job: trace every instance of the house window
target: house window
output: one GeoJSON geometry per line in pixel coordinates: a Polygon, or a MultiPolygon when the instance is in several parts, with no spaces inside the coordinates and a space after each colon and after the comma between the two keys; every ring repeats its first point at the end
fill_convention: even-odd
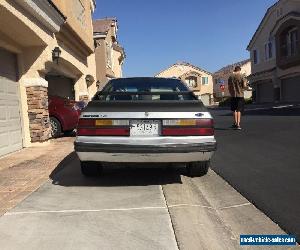
{"type": "Polygon", "coordinates": [[[208,77],[202,77],[202,85],[208,85],[208,77]]]}
{"type": "Polygon", "coordinates": [[[294,27],[286,31],[281,34],[280,40],[281,52],[281,56],[289,57],[292,56],[299,54],[299,48],[298,50],[299,45],[298,36],[298,29],[294,27]]]}
{"type": "Polygon", "coordinates": [[[85,19],[85,10],[84,6],[80,0],[73,0],[73,4],[69,5],[72,6],[73,10],[72,12],[75,17],[80,23],[84,28],[86,26],[85,19]]]}
{"type": "Polygon", "coordinates": [[[265,44],[265,59],[266,61],[272,59],[274,55],[274,44],[275,46],[274,40],[273,40],[269,41],[269,42],[265,44]]]}
{"type": "Polygon", "coordinates": [[[197,77],[191,76],[189,78],[188,76],[185,80],[186,84],[187,82],[188,87],[193,88],[197,87],[197,77]]]}
{"type": "Polygon", "coordinates": [[[291,44],[287,47],[289,47],[289,55],[292,56],[297,54],[298,52],[298,29],[294,29],[288,32],[288,43],[291,44]]]}
{"type": "Polygon", "coordinates": [[[253,50],[253,62],[255,65],[258,64],[258,52],[255,48],[255,50],[253,50]]]}

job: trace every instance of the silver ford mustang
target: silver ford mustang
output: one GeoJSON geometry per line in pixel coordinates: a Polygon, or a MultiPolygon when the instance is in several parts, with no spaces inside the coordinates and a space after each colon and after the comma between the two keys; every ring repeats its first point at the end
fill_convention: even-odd
{"type": "Polygon", "coordinates": [[[102,91],[97,92],[93,99],[83,111],[78,124],[75,148],[81,162],[82,173],[87,176],[100,174],[102,169],[101,162],[152,163],[186,163],[188,174],[193,177],[205,175],[208,170],[211,158],[216,148],[216,141],[214,137],[214,130],[213,119],[202,103],[184,83],[177,79],[165,78],[121,78],[109,81],[102,91]]]}

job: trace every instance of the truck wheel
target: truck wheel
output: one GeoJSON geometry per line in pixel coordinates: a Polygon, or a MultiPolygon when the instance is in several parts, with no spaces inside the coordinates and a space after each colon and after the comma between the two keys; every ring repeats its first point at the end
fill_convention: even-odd
{"type": "Polygon", "coordinates": [[[210,161],[206,161],[204,162],[194,162],[188,163],[187,168],[188,176],[193,177],[200,177],[206,175],[208,171],[210,165],[210,161]]]}
{"type": "Polygon", "coordinates": [[[101,175],[103,170],[103,168],[100,163],[94,162],[81,162],[81,170],[82,174],[88,177],[97,176],[101,175]]]}
{"type": "Polygon", "coordinates": [[[56,138],[60,136],[62,132],[62,128],[60,123],[59,120],[54,117],[50,117],[51,131],[51,137],[56,138]]]}

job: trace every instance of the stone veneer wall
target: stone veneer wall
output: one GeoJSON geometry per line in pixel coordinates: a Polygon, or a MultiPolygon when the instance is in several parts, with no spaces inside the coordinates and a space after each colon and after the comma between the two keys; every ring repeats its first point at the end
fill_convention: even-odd
{"type": "Polygon", "coordinates": [[[30,134],[31,138],[31,142],[43,142],[49,139],[51,130],[48,107],[48,88],[43,86],[32,86],[26,88],[28,108],[29,124],[30,134]]]}

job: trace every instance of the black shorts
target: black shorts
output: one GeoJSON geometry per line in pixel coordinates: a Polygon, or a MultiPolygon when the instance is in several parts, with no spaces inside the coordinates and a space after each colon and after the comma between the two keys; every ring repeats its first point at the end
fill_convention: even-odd
{"type": "Polygon", "coordinates": [[[244,107],[245,101],[243,97],[232,97],[231,100],[231,109],[232,111],[236,111],[243,112],[244,111],[244,107]]]}

